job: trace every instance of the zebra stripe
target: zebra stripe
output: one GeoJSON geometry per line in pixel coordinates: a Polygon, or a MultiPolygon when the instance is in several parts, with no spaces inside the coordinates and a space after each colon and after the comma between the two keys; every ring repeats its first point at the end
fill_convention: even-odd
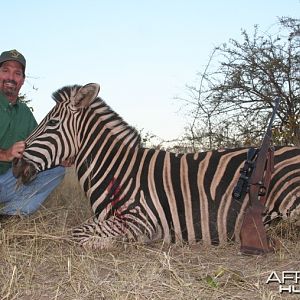
{"type": "MultiPolygon", "coordinates": [[[[65,87],[53,94],[56,105],[27,140],[24,160],[39,171],[58,165],[62,161],[74,156],[78,180],[90,202],[95,215],[85,224],[74,229],[73,236],[81,244],[96,247],[107,247],[119,239],[132,239],[146,242],[161,239],[167,242],[185,241],[192,243],[202,240],[204,244],[223,244],[230,240],[238,240],[244,212],[249,200],[248,196],[239,201],[231,198],[233,189],[239,177],[239,171],[245,161],[248,149],[233,149],[184,154],[177,154],[160,150],[143,148],[140,144],[140,135],[131,127],[100,98],[96,98],[99,88],[95,83],[84,86],[65,87]]],[[[270,223],[274,218],[298,215],[300,200],[300,149],[293,147],[278,147],[274,154],[275,169],[271,181],[266,204],[268,212],[265,217],[265,222],[270,223]]]]}

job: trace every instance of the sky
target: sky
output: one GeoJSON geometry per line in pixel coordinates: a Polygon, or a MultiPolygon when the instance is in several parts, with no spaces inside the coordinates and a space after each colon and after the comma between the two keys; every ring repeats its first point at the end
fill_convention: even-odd
{"type": "Polygon", "coordinates": [[[184,128],[187,122],[182,103],[178,98],[183,97],[187,94],[186,85],[197,85],[197,73],[203,71],[214,48],[230,39],[241,39],[241,29],[251,32],[256,24],[263,33],[275,27],[280,16],[299,18],[300,0],[166,0],[55,0],[48,1],[26,0],[12,0],[1,3],[2,34],[0,36],[0,52],[15,49],[21,52],[27,59],[26,80],[21,91],[30,99],[36,119],[39,123],[55,104],[51,97],[52,93],[66,85],[79,84],[83,85],[92,82],[100,83],[100,95],[111,108],[115,111],[128,123],[144,133],[151,133],[164,140],[178,139],[184,132],[184,128]]]}

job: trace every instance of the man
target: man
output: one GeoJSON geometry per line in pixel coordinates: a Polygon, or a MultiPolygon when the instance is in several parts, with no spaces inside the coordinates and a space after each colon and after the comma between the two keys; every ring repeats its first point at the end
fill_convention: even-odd
{"type": "Polygon", "coordinates": [[[29,107],[24,103],[19,101],[19,92],[25,80],[26,61],[23,55],[16,50],[4,51],[0,56],[0,215],[28,215],[34,212],[40,207],[47,197],[56,187],[62,181],[65,172],[64,167],[58,167],[39,173],[36,179],[28,185],[22,185],[17,187],[16,180],[12,174],[11,163],[14,158],[21,158],[25,148],[25,140],[37,125],[37,123],[29,107]]]}

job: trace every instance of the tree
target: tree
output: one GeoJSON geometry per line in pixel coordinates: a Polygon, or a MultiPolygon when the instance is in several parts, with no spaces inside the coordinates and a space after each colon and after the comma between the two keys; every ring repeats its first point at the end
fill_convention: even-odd
{"type": "Polygon", "coordinates": [[[26,94],[21,94],[18,96],[18,100],[23,103],[27,104],[32,112],[33,111],[34,111],[33,107],[28,105],[29,104],[32,100],[27,98],[26,94]]]}
{"type": "Polygon", "coordinates": [[[200,73],[199,87],[188,86],[189,95],[188,99],[184,99],[193,112],[191,121],[187,127],[187,137],[195,142],[203,141],[202,148],[232,147],[259,143],[266,126],[269,113],[273,107],[275,97],[279,96],[281,100],[274,135],[276,143],[300,145],[300,20],[288,18],[281,18],[278,23],[279,27],[276,34],[266,33],[260,34],[258,26],[254,26],[254,31],[251,37],[244,29],[241,33],[242,42],[232,39],[228,43],[215,48],[203,73],[200,73]],[[220,60],[215,68],[215,61],[216,57],[220,60]],[[205,143],[204,138],[208,139],[205,143]]]}

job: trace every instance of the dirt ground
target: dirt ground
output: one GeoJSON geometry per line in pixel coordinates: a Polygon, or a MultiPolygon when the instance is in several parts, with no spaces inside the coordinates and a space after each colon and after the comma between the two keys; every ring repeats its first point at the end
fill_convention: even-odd
{"type": "Polygon", "coordinates": [[[280,224],[270,233],[279,237],[282,247],[275,253],[264,256],[252,257],[239,255],[239,244],[234,244],[223,247],[205,247],[200,244],[194,246],[180,245],[166,245],[159,243],[148,245],[121,243],[113,249],[99,251],[85,250],[69,240],[69,232],[72,227],[83,222],[91,214],[88,202],[79,188],[72,170],[70,170],[61,186],[51,196],[44,207],[35,214],[26,218],[15,218],[0,223],[0,299],[62,299],[66,300],[85,299],[266,299],[300,299],[300,252],[299,229],[288,223],[280,224]],[[298,275],[299,279],[296,284],[290,280],[280,287],[294,291],[293,294],[286,291],[279,293],[280,285],[275,279],[279,279],[290,270],[289,276],[298,275]],[[266,283],[270,277],[272,282],[266,283]]]}

